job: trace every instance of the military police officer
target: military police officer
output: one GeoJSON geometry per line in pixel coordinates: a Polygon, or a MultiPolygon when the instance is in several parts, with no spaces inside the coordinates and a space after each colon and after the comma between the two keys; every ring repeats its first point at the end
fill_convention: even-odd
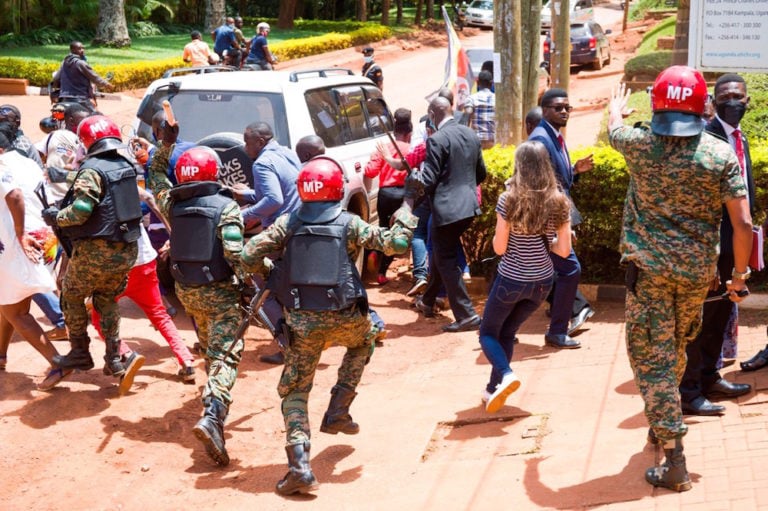
{"type": "Polygon", "coordinates": [[[204,415],[193,428],[194,434],[204,445],[207,453],[218,465],[225,466],[230,462],[225,446],[223,427],[232,400],[231,391],[236,379],[243,346],[234,336],[241,317],[239,309],[239,292],[232,279],[243,247],[243,223],[237,203],[233,200],[230,192],[216,181],[221,164],[218,156],[211,148],[197,146],[184,152],[176,162],[175,175],[178,185],[173,188],[166,174],[169,157],[173,150],[173,145],[164,145],[155,152],[150,169],[149,184],[163,215],[171,225],[170,248],[170,268],[176,283],[176,294],[197,325],[199,341],[204,352],[208,377],[202,396],[204,415]]]}
{"type": "Polygon", "coordinates": [[[381,67],[374,62],[374,55],[373,57],[374,49],[369,46],[363,49],[364,63],[362,70],[362,76],[370,79],[379,89],[383,90],[383,73],[381,67]]]}
{"type": "Polygon", "coordinates": [[[387,229],[371,226],[356,215],[343,211],[340,201],[344,196],[344,175],[339,163],[323,155],[310,160],[301,170],[297,182],[302,203],[298,210],[282,216],[270,227],[250,240],[244,249],[242,260],[245,270],[264,273],[271,264],[265,255],[278,251],[283,253],[270,277],[270,287],[286,310],[286,321],[293,336],[285,354],[285,365],[278,387],[286,429],[289,472],[276,486],[280,494],[306,493],[315,489],[318,483],[309,465],[310,437],[307,403],[317,364],[324,348],[332,344],[344,345],[347,350],[338,372],[338,379],[320,429],[328,433],[356,434],[360,429],[349,414],[349,408],[356,395],[355,391],[373,348],[375,333],[369,317],[367,297],[354,263],[358,252],[363,248],[383,251],[388,254],[405,253],[418,220],[406,206],[394,213],[392,227],[387,229]]]}
{"type": "Polygon", "coordinates": [[[76,131],[87,152],[86,158],[74,175],[74,183],[61,202],[61,210],[51,206],[42,212],[47,225],[60,228],[63,236],[72,242],[73,248],[62,288],[61,304],[70,337],[71,350],[67,355],[54,357],[54,362],[61,368],[87,370],[93,368],[94,364],[89,349],[90,340],[87,333],[88,315],[84,301],[92,296],[93,305],[101,315],[101,328],[106,341],[105,374],[121,377],[126,374],[125,361],[131,371],[137,370],[136,358],[122,361],[119,352],[119,310],[115,299],[125,288],[127,275],[137,258],[137,241],[140,235],[139,224],[142,215],[137,187],[137,173],[133,163],[119,153],[118,149],[123,147],[118,126],[106,116],[91,116],[82,120],[76,131]]]}
{"type": "Polygon", "coordinates": [[[628,352],[635,379],[645,403],[645,413],[651,427],[649,439],[664,446],[665,462],[646,471],[645,477],[650,484],[682,492],[691,488],[681,441],[688,428],[683,422],[678,387],[686,365],[685,346],[695,338],[700,327],[702,305],[716,268],[722,205],[726,206],[733,228],[734,269],[726,286],[733,302],[742,300],[736,292],[745,291],[751,242],[751,219],[738,161],[728,144],[705,132],[701,119],[707,96],[706,82],[697,70],[683,66],[673,66],[659,73],[651,92],[653,113],[650,129],[643,126],[627,127],[622,122],[629,94],[622,85],[613,95],[609,107],[609,137],[611,145],[624,155],[631,176],[625,206],[621,244],[622,262],[627,263],[626,336],[628,352]]]}

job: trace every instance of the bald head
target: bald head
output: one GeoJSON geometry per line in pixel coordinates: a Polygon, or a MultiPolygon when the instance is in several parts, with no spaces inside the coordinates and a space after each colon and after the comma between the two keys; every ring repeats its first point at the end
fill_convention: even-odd
{"type": "Polygon", "coordinates": [[[439,96],[432,100],[429,106],[428,114],[435,126],[438,127],[444,119],[452,115],[452,107],[449,101],[442,97],[439,96]]]}
{"type": "Polygon", "coordinates": [[[319,155],[325,154],[325,145],[323,140],[317,135],[309,135],[301,138],[297,143],[296,148],[296,152],[301,163],[305,163],[312,158],[319,155]]]}

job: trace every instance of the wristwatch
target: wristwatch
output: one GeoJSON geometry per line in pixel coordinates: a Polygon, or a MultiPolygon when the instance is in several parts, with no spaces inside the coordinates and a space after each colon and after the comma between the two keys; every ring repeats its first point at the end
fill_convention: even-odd
{"type": "Polygon", "coordinates": [[[746,271],[744,272],[739,272],[734,268],[732,272],[732,277],[733,279],[744,280],[744,281],[748,280],[751,274],[751,270],[747,265],[746,271]]]}

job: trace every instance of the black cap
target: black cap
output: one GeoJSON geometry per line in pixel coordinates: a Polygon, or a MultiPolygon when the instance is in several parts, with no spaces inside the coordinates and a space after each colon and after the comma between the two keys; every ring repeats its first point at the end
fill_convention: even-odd
{"type": "Polygon", "coordinates": [[[373,54],[374,50],[374,48],[369,46],[363,48],[362,53],[365,55],[369,55],[373,54]]]}

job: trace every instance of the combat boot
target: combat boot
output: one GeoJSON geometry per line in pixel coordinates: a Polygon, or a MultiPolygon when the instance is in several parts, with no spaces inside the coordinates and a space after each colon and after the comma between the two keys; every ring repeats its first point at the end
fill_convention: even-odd
{"type": "Polygon", "coordinates": [[[664,441],[663,445],[665,456],[665,462],[661,466],[649,468],[645,475],[646,481],[654,486],[667,488],[679,492],[687,491],[691,489],[691,483],[687,470],[685,457],[683,453],[682,439],[677,439],[664,441]]]}
{"type": "Polygon", "coordinates": [[[63,369],[91,370],[94,366],[94,362],[90,354],[89,349],[90,340],[87,334],[82,335],[70,335],[70,339],[71,351],[66,355],[55,355],[52,360],[55,365],[63,369]]]}
{"type": "Polygon", "coordinates": [[[104,358],[105,364],[103,371],[105,375],[111,375],[115,377],[122,377],[125,373],[125,368],[122,363],[119,351],[120,345],[120,339],[109,339],[105,340],[106,350],[104,358]]]}
{"type": "Polygon", "coordinates": [[[320,430],[322,432],[333,434],[341,433],[350,434],[355,434],[359,433],[359,425],[354,422],[349,412],[349,408],[357,393],[343,385],[335,385],[331,391],[332,396],[330,400],[328,408],[323,418],[320,430]]]}
{"type": "Polygon", "coordinates": [[[282,495],[291,495],[298,492],[302,494],[317,490],[319,485],[311,469],[309,462],[310,443],[309,441],[299,444],[291,444],[285,447],[289,464],[289,470],[285,476],[276,484],[276,491],[282,495]]]}
{"type": "Polygon", "coordinates": [[[230,460],[225,447],[225,442],[223,428],[228,411],[227,407],[218,399],[211,397],[207,397],[204,401],[204,414],[194,427],[193,431],[195,435],[204,445],[207,453],[218,465],[223,466],[228,465],[230,460]]]}

